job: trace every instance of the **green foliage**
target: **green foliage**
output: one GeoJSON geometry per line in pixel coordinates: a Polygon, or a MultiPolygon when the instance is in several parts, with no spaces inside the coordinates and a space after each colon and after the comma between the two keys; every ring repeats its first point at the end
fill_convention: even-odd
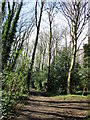
{"type": "MultiPolygon", "coordinates": [[[[12,4],[9,2],[4,2],[3,4],[2,2],[3,17],[3,21],[2,38],[2,67],[3,71],[2,78],[2,90],[3,88],[2,97],[2,115],[7,117],[11,114],[12,114],[15,103],[21,98],[23,98],[27,96],[27,84],[26,80],[27,74],[27,66],[26,62],[22,56],[22,60],[19,60],[20,58],[21,51],[21,47],[23,44],[23,42],[17,45],[19,45],[18,53],[16,49],[12,55],[13,52],[10,51],[13,51],[12,48],[16,47],[12,45],[15,45],[14,42],[16,43],[17,39],[15,39],[16,29],[17,31],[17,25],[23,2],[17,5],[14,1],[12,4]],[[10,65],[11,65],[9,60],[11,60],[11,55],[12,57],[12,63],[14,60],[13,69],[11,69],[10,65]],[[4,5],[8,5],[8,10],[7,12],[7,7],[4,5]],[[18,60],[18,62],[17,63],[17,58],[18,60]],[[19,59],[18,59],[18,55],[19,57],[19,59]]],[[[24,40],[25,39],[21,40],[24,41],[24,40]]]]}
{"type": "Polygon", "coordinates": [[[36,89],[39,90],[46,90],[46,85],[44,84],[48,82],[47,81],[48,69],[46,68],[43,70],[41,70],[37,68],[36,70],[32,72],[31,85],[31,87],[36,89]]]}
{"type": "MultiPolygon", "coordinates": [[[[60,55],[56,57],[56,62],[53,62],[51,65],[51,83],[50,81],[51,92],[58,94],[66,94],[67,88],[67,81],[68,73],[70,65],[70,62],[69,49],[63,48],[63,50],[62,50],[60,55]]],[[[78,87],[80,83],[80,79],[79,72],[80,66],[77,62],[75,65],[75,67],[72,74],[71,81],[71,92],[74,93],[78,90],[78,87]]]]}
{"type": "Polygon", "coordinates": [[[26,96],[27,98],[27,92],[28,94],[27,89],[27,83],[26,79],[27,75],[27,69],[28,71],[27,67],[26,60],[22,59],[22,63],[21,65],[19,61],[18,60],[17,66],[15,70],[8,70],[8,68],[6,69],[4,69],[3,74],[3,86],[1,87],[4,87],[2,95],[2,114],[5,118],[5,116],[9,116],[13,111],[14,106],[18,100],[22,98],[23,100],[26,96]]]}
{"type": "Polygon", "coordinates": [[[71,78],[72,78],[71,81],[71,92],[75,94],[79,91],[81,91],[81,79],[80,78],[79,71],[81,68],[80,64],[76,62],[75,65],[74,70],[73,70],[71,78]]]}
{"type": "MultiPolygon", "coordinates": [[[[58,56],[55,57],[51,64],[50,71],[50,82],[49,86],[50,90],[50,94],[66,94],[67,84],[68,70],[69,72],[70,63],[69,48],[65,49],[67,48],[64,47],[58,56]]],[[[48,68],[47,66],[44,70],[40,70],[38,67],[32,74],[31,87],[36,89],[39,90],[46,90],[47,86],[47,80],[48,72],[48,68]]],[[[77,62],[75,65],[75,68],[72,74],[71,85],[72,93],[76,93],[76,92],[81,90],[81,82],[79,74],[79,70],[81,69],[79,64],[77,62]]]]}
{"type": "Polygon", "coordinates": [[[56,56],[56,60],[55,64],[53,60],[53,63],[51,65],[51,72],[50,79],[51,77],[51,82],[50,87],[51,85],[51,91],[55,93],[62,94],[66,94],[67,83],[67,79],[69,67],[70,62],[69,64],[70,59],[67,53],[66,47],[65,49],[64,47],[59,56],[56,56]]]}
{"type": "Polygon", "coordinates": [[[88,68],[86,68],[82,67],[79,71],[79,73],[81,81],[81,86],[83,90],[84,86],[89,87],[88,74],[88,68]]]}
{"type": "Polygon", "coordinates": [[[90,74],[89,76],[90,70],[90,61],[89,63],[90,59],[90,44],[85,44],[84,47],[84,53],[85,51],[84,58],[83,65],[79,71],[81,82],[82,89],[83,91],[83,95],[85,92],[89,92],[90,90],[90,74]]]}
{"type": "Polygon", "coordinates": [[[84,57],[90,57],[90,44],[85,44],[84,47],[85,54],[84,57]]]}
{"type": "MultiPolygon", "coordinates": [[[[3,20],[3,24],[2,37],[2,66],[3,70],[7,65],[7,61],[8,62],[10,56],[8,56],[12,53],[10,53],[11,51],[12,45],[14,41],[14,39],[16,32],[16,27],[18,22],[19,16],[22,6],[22,1],[19,6],[18,6],[16,11],[14,11],[15,2],[13,2],[12,6],[12,10],[10,10],[8,14],[6,11],[6,15],[9,16],[5,18],[5,17],[4,15],[5,20],[3,20]]],[[[8,4],[10,4],[9,1],[8,4]]]]}

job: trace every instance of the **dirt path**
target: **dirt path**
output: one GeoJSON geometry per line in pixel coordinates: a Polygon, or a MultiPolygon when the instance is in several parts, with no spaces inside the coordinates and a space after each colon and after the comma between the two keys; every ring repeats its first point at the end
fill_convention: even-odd
{"type": "Polygon", "coordinates": [[[43,96],[46,94],[40,93],[32,93],[26,101],[25,99],[25,103],[21,105],[19,106],[21,106],[17,112],[17,114],[14,118],[13,120],[87,120],[86,116],[87,114],[87,112],[90,108],[88,102],[90,102],[90,101],[69,101],[63,100],[65,101],[60,100],[56,100],[58,99],[51,97],[47,97],[43,96]]]}

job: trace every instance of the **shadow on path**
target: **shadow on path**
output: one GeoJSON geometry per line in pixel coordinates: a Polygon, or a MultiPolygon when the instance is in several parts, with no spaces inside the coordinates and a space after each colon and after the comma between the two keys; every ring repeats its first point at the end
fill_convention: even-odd
{"type": "Polygon", "coordinates": [[[87,110],[89,110],[90,108],[88,105],[88,104],[90,101],[78,101],[80,100],[76,101],[61,100],[57,100],[57,99],[52,97],[48,97],[47,93],[45,92],[41,92],[31,91],[30,94],[29,98],[25,100],[23,104],[22,103],[22,107],[19,108],[16,115],[13,120],[87,120],[87,110]]]}

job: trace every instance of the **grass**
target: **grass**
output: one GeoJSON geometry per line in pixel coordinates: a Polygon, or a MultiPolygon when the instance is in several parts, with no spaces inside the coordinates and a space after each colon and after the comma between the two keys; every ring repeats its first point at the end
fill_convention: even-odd
{"type": "MultiPolygon", "coordinates": [[[[90,120],[90,111],[89,109],[88,113],[87,117],[88,115],[88,120],[90,120]]],[[[90,100],[90,93],[88,96],[88,100],[90,100]]]]}
{"type": "Polygon", "coordinates": [[[90,95],[89,93],[88,98],[90,101],[90,95]]]}
{"type": "Polygon", "coordinates": [[[88,100],[88,96],[78,95],[61,95],[59,96],[54,96],[54,98],[56,98],[60,100],[76,100],[74,101],[81,100],[88,100]]]}
{"type": "Polygon", "coordinates": [[[90,111],[89,109],[87,117],[88,116],[90,119],[90,111]]]}
{"type": "Polygon", "coordinates": [[[2,95],[2,91],[0,91],[0,98],[2,95]]]}

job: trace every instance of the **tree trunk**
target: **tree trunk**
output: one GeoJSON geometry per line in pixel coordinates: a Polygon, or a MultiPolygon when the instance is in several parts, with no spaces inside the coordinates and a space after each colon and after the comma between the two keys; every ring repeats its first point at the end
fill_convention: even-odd
{"type": "Polygon", "coordinates": [[[39,61],[38,68],[39,66],[39,70],[41,70],[41,63],[42,55],[42,51],[40,51],[39,61]]]}
{"type": "Polygon", "coordinates": [[[44,63],[44,53],[43,55],[42,58],[43,56],[42,65],[42,69],[43,71],[44,63]]]}
{"type": "MultiPolygon", "coordinates": [[[[30,68],[28,70],[27,81],[28,89],[28,93],[30,89],[30,86],[31,74],[33,67],[35,57],[36,49],[38,43],[38,39],[40,28],[41,19],[43,10],[44,2],[43,0],[42,2],[40,14],[39,20],[37,28],[37,33],[35,43],[33,52],[32,57],[30,68]]],[[[36,20],[36,22],[37,22],[37,21],[36,20]]]]}
{"type": "Polygon", "coordinates": [[[74,40],[73,53],[72,54],[70,67],[68,75],[67,84],[67,94],[71,94],[71,85],[70,87],[71,79],[72,71],[73,71],[75,63],[76,53],[77,42],[78,41],[74,40]]]}
{"type": "Polygon", "coordinates": [[[49,51],[48,64],[48,76],[47,87],[47,91],[50,91],[50,69],[51,57],[51,46],[52,34],[52,25],[51,27],[52,23],[51,16],[49,15],[50,28],[50,36],[49,47],[49,51]]]}
{"type": "Polygon", "coordinates": [[[5,22],[5,26],[3,27],[2,36],[2,69],[3,69],[7,66],[7,62],[9,58],[9,54],[12,46],[13,40],[14,42],[14,37],[16,32],[16,28],[20,13],[23,3],[22,1],[15,12],[14,11],[15,2],[13,2],[12,8],[11,11],[9,7],[9,11],[10,11],[7,18],[5,22]]]}
{"type": "Polygon", "coordinates": [[[44,62],[46,49],[45,47],[46,47],[44,44],[44,50],[43,54],[42,58],[43,56],[42,65],[42,71],[44,67],[44,62]]]}

